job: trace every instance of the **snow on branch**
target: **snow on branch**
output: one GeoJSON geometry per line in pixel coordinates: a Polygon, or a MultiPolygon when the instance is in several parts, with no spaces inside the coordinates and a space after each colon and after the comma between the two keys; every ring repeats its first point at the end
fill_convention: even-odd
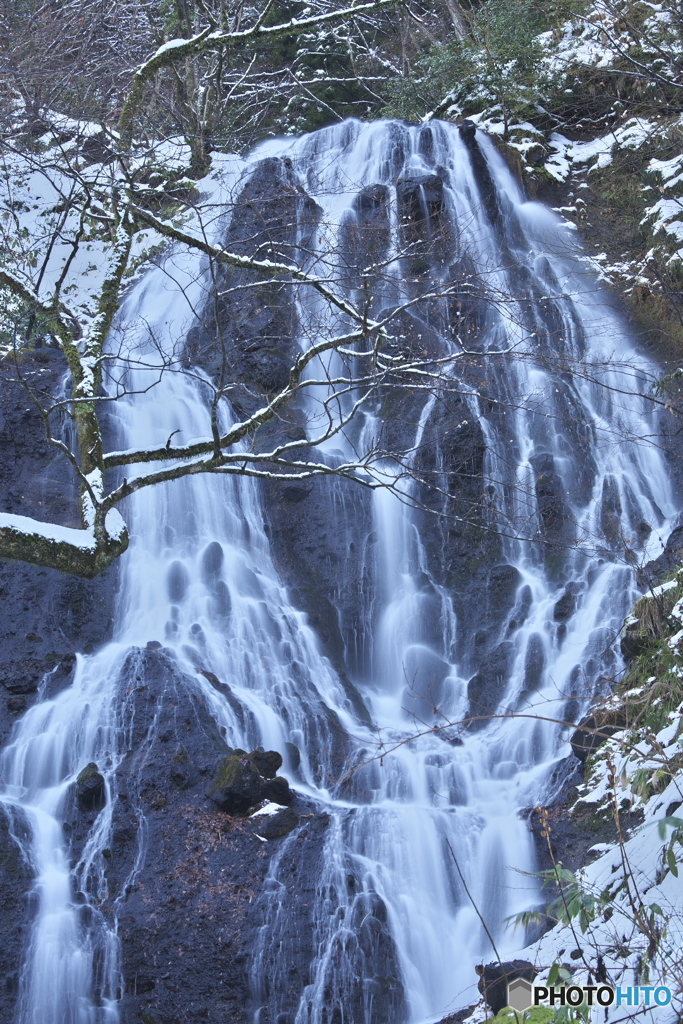
{"type": "Polygon", "coordinates": [[[111,509],[104,518],[104,529],[96,531],[93,525],[86,529],[69,528],[19,515],[0,513],[0,557],[50,567],[69,574],[92,579],[116,559],[128,547],[128,536],[125,524],[118,511],[111,509]]]}

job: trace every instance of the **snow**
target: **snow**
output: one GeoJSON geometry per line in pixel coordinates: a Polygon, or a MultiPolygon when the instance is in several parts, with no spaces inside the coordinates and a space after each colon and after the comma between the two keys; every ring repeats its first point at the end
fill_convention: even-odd
{"type": "Polygon", "coordinates": [[[677,199],[662,198],[649,208],[641,223],[651,222],[651,229],[655,235],[662,230],[683,242],[683,200],[677,199]]]}
{"type": "Polygon", "coordinates": [[[59,544],[64,543],[85,551],[93,551],[97,548],[93,529],[76,529],[39,521],[20,515],[0,513],[0,530],[6,529],[27,536],[33,536],[59,544]]]}
{"type": "Polygon", "coordinates": [[[560,133],[552,133],[549,140],[551,155],[545,165],[546,170],[560,182],[568,179],[573,168],[588,164],[593,161],[590,171],[601,169],[608,166],[612,161],[612,154],[614,147],[636,149],[652,138],[657,129],[655,122],[637,117],[629,120],[623,125],[597,138],[583,142],[569,140],[560,133]]]}
{"type": "Polygon", "coordinates": [[[274,815],[283,809],[282,806],[272,802],[267,802],[264,806],[252,813],[249,817],[266,816],[274,815]]]}

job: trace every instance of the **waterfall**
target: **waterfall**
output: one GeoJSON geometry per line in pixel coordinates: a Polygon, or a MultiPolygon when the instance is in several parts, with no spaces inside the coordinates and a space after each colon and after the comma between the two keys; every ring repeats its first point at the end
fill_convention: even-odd
{"type": "MultiPolygon", "coordinates": [[[[298,224],[298,260],[359,296],[367,263],[382,264],[372,283],[373,315],[410,301],[428,286],[435,295],[395,330],[423,331],[429,358],[448,358],[440,381],[421,391],[389,383],[348,430],[323,447],[330,462],[392,429],[414,472],[398,492],[375,490],[366,509],[371,531],[354,534],[354,499],[338,480],[324,484],[330,524],[353,535],[366,585],[353,631],[343,625],[347,679],[342,677],[275,564],[262,488],[249,478],[201,475],[137,492],[125,511],[133,540],[123,561],[114,641],[92,656],[80,656],[72,686],[32,707],[18,724],[0,762],[4,805],[16,825],[35,878],[33,912],[16,1024],[116,1024],[125,978],[121,977],[117,915],[146,858],[146,818],[137,800],[136,857],[112,892],[107,859],[120,767],[135,745],[130,682],[143,665],[135,649],[161,644],[231,747],[276,749],[284,755],[283,772],[301,797],[328,816],[310,920],[312,952],[309,977],[296,992],[288,982],[286,953],[296,942],[283,877],[296,852],[296,833],[281,841],[254,909],[261,923],[251,963],[251,1020],[261,1024],[423,1024],[474,999],[477,962],[524,946],[524,935],[509,919],[542,901],[532,879],[536,853],[522,811],[551,799],[568,749],[568,729],[620,671],[613,641],[637,593],[634,566],[661,552],[675,507],[663,457],[646,439],[657,432],[636,384],[649,370],[592,275],[567,225],[537,204],[527,202],[492,143],[438,122],[426,127],[348,122],[301,139],[268,142],[246,161],[232,161],[209,200],[218,208],[267,159],[285,160],[319,211],[316,229],[298,224]],[[102,778],[101,807],[77,850],[64,834],[77,778],[92,763],[102,778]]],[[[116,328],[137,360],[126,371],[131,394],[115,404],[120,448],[163,443],[178,429],[184,442],[209,433],[209,380],[205,373],[159,372],[160,354],[175,350],[211,298],[212,279],[197,256],[177,250],[148,271],[127,297],[116,328]]],[[[299,288],[295,309],[303,348],[317,332],[338,327],[320,299],[299,288]]],[[[323,384],[302,409],[313,432],[323,384]]],[[[390,480],[398,464],[387,455],[378,470],[390,480]]],[[[229,210],[212,225],[217,239],[230,221],[229,210]]],[[[155,742],[155,715],[141,745],[155,742]]],[[[226,424],[234,413],[225,401],[221,413],[226,424]]]]}

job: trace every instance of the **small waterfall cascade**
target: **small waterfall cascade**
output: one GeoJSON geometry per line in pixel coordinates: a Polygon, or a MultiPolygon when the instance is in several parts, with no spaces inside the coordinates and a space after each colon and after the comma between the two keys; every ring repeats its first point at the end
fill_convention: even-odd
{"type": "MultiPolygon", "coordinates": [[[[464,136],[451,124],[345,123],[300,139],[268,142],[245,162],[235,161],[211,200],[216,206],[266,159],[284,160],[317,209],[315,230],[300,228],[299,263],[357,298],[370,287],[369,308],[376,319],[399,307],[392,345],[411,338],[441,370],[421,387],[388,382],[345,431],[323,445],[331,462],[376,441],[389,451],[377,471],[389,479],[399,471],[392,450],[413,470],[396,491],[377,490],[364,499],[370,531],[354,537],[364,582],[353,634],[344,635],[347,679],[342,679],[276,567],[260,485],[248,477],[199,475],[137,492],[125,511],[133,541],[122,562],[115,641],[90,657],[80,656],[72,685],[27,711],[0,758],[1,796],[35,876],[32,923],[15,1024],[118,1024],[122,985],[116,913],[145,857],[145,820],[140,814],[136,862],[117,893],[108,890],[106,855],[119,766],[133,744],[128,684],[131,650],[153,641],[170,650],[231,747],[278,749],[293,789],[329,816],[309,924],[313,951],[308,981],[295,993],[288,982],[286,950],[297,943],[282,875],[295,854],[296,832],[280,843],[254,911],[262,920],[251,967],[253,1024],[425,1024],[473,999],[476,963],[524,946],[524,935],[509,919],[541,901],[530,876],[537,863],[523,811],[552,798],[570,729],[621,668],[613,642],[637,593],[634,566],[660,554],[676,508],[663,457],[646,439],[657,433],[637,382],[649,370],[589,272],[568,228],[540,205],[527,202],[489,139],[464,136]],[[102,806],[75,859],[62,828],[77,777],[92,763],[105,779],[102,806]],[[209,675],[229,683],[231,699],[210,683],[209,675]]],[[[205,373],[159,372],[159,351],[173,352],[211,298],[211,279],[198,257],[178,250],[152,269],[129,292],[119,321],[137,364],[127,369],[131,395],[115,404],[120,448],[162,443],[178,429],[184,441],[210,433],[209,386],[205,373]]],[[[295,305],[301,346],[345,325],[311,289],[299,288],[295,305]]],[[[355,508],[346,481],[326,482],[330,527],[355,508]]],[[[303,409],[313,437],[327,385],[313,387],[303,409]]],[[[334,357],[310,370],[320,381],[338,376],[334,357]]],[[[212,229],[219,238],[229,212],[212,229]]]]}

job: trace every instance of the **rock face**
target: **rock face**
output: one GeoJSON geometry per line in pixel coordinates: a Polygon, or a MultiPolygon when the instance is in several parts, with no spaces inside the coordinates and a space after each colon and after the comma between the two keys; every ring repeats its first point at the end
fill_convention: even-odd
{"type": "MultiPolygon", "coordinates": [[[[6,742],[13,721],[34,702],[41,680],[51,694],[69,684],[77,651],[90,651],[110,638],[115,567],[89,582],[35,566],[0,561],[0,601],[2,608],[0,631],[0,744],[6,742]]],[[[44,427],[15,369],[5,361],[0,379],[0,510],[72,526],[78,525],[78,492],[66,461],[46,444],[44,427]]],[[[57,351],[45,347],[23,358],[20,368],[22,378],[32,386],[54,390],[65,373],[65,361],[57,351]]]]}
{"type": "MultiPolygon", "coordinates": [[[[92,650],[110,638],[116,570],[114,566],[95,580],[86,581],[66,576],[55,571],[21,563],[0,561],[0,744],[4,746],[18,717],[37,700],[39,690],[49,698],[71,683],[77,652],[92,650]]],[[[78,525],[78,494],[66,463],[46,442],[44,427],[15,368],[5,359],[0,374],[0,511],[24,515],[72,526],[78,525]]],[[[0,807],[0,903],[3,909],[0,961],[0,1018],[11,1021],[18,992],[18,982],[33,908],[28,894],[32,884],[32,870],[23,860],[16,838],[26,834],[27,825],[16,812],[10,822],[5,811],[0,807]]],[[[22,377],[29,385],[54,391],[65,374],[65,360],[56,350],[39,347],[34,353],[24,355],[19,368],[22,377]]]]}
{"type": "MultiPolygon", "coordinates": [[[[217,288],[220,294],[210,315],[203,315],[201,324],[190,331],[187,341],[187,359],[194,365],[201,365],[218,383],[241,382],[245,387],[231,388],[230,397],[236,408],[246,410],[254,405],[254,391],[268,393],[285,386],[289,377],[289,367],[296,352],[297,318],[289,287],[254,272],[222,268],[218,271],[217,288]],[[236,291],[230,289],[236,283],[250,286],[236,291]]],[[[296,244],[307,246],[307,236],[315,229],[320,211],[312,198],[305,193],[293,172],[290,161],[273,158],[263,161],[235,197],[238,211],[226,231],[225,244],[230,251],[260,259],[290,264],[296,244]]]]}
{"type": "Polygon", "coordinates": [[[0,905],[2,909],[2,941],[0,945],[0,1018],[5,1021],[13,1021],[24,953],[32,917],[32,911],[27,894],[31,883],[32,874],[28,864],[24,860],[18,840],[27,837],[27,824],[17,812],[11,815],[0,805],[0,905]]]}
{"type": "MultiPolygon", "coordinates": [[[[242,1024],[252,1021],[250,967],[260,922],[257,906],[271,858],[283,842],[296,843],[292,855],[297,865],[319,855],[326,819],[292,795],[285,781],[275,776],[282,759],[276,751],[231,752],[206,705],[201,674],[191,679],[181,671],[171,650],[154,647],[129,652],[119,683],[134,725],[130,748],[112,780],[113,818],[109,849],[101,852],[112,904],[117,906],[124,992],[121,1007],[122,1024],[138,1024],[142,1020],[179,1024],[195,1021],[242,1024]],[[286,784],[276,795],[293,803],[274,815],[242,816],[278,781],[286,784]],[[216,807],[217,779],[230,807],[231,813],[216,807]],[[244,780],[257,791],[236,785],[244,780]],[[308,815],[300,824],[301,810],[308,815]]],[[[307,973],[309,950],[292,943],[286,968],[301,978],[307,973]]],[[[74,810],[72,838],[74,857],[89,819],[78,806],[74,810]]],[[[294,933],[303,934],[300,914],[309,912],[292,907],[294,933]]],[[[301,900],[301,889],[296,890],[295,905],[301,900]]]]}

